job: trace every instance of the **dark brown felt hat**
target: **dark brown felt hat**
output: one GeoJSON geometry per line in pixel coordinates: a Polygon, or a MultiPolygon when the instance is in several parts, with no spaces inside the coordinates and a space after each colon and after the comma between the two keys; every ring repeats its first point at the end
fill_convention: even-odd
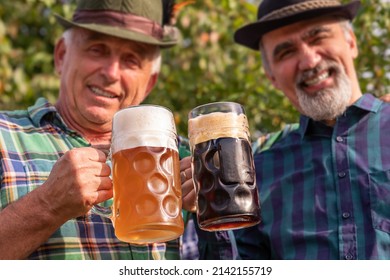
{"type": "Polygon", "coordinates": [[[355,17],[360,6],[360,1],[352,1],[349,3],[343,5],[338,0],[263,0],[258,7],[257,21],[246,25],[237,30],[234,35],[235,42],[255,50],[259,50],[259,43],[262,36],[266,33],[284,26],[304,20],[327,15],[333,15],[342,17],[351,20],[355,17]]]}
{"type": "Polygon", "coordinates": [[[78,27],[112,36],[139,42],[166,47],[170,47],[176,45],[180,38],[180,32],[176,27],[169,25],[163,25],[163,18],[164,14],[162,0],[79,0],[71,21],[55,14],[55,16],[58,22],[65,28],[78,27]]]}

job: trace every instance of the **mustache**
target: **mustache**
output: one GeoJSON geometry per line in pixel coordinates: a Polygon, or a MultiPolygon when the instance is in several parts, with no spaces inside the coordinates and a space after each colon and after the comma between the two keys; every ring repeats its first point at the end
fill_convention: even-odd
{"type": "Polygon", "coordinates": [[[340,74],[341,70],[340,68],[341,66],[336,62],[329,60],[322,60],[321,63],[314,67],[315,68],[305,70],[299,73],[298,74],[296,80],[296,87],[300,89],[303,89],[306,85],[305,81],[320,74],[322,72],[327,71],[330,73],[340,74]]]}

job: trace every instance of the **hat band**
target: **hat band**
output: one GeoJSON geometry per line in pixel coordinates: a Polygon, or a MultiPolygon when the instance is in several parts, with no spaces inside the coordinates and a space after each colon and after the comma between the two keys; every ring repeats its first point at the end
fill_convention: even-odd
{"type": "Polygon", "coordinates": [[[153,37],[159,40],[163,39],[163,28],[159,24],[155,22],[139,16],[132,14],[126,14],[118,12],[112,11],[101,11],[79,10],[74,13],[73,22],[82,24],[91,23],[111,26],[125,28],[132,31],[145,34],[153,37]]]}
{"type": "Polygon", "coordinates": [[[290,16],[290,15],[294,15],[298,13],[303,12],[314,9],[321,8],[327,8],[331,7],[340,6],[340,2],[338,1],[326,0],[320,0],[316,1],[307,1],[300,3],[288,6],[275,11],[261,18],[259,21],[262,21],[278,19],[290,16]]]}

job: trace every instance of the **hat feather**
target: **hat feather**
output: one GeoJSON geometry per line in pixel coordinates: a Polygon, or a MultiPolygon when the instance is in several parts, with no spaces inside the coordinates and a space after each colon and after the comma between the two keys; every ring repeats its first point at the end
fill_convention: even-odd
{"type": "Polygon", "coordinates": [[[163,19],[162,24],[164,25],[171,24],[171,21],[174,16],[174,12],[175,0],[162,0],[163,15],[163,19]]]}

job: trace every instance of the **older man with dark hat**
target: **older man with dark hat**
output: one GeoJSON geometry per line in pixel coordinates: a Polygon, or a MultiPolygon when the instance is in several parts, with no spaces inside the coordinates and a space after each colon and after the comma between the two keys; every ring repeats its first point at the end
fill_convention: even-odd
{"type": "MultiPolygon", "coordinates": [[[[120,109],[141,103],[152,90],[157,80],[161,61],[160,49],[175,46],[179,40],[179,32],[171,23],[174,1],[150,0],[80,0],[71,21],[57,15],[57,20],[66,30],[56,45],[54,53],[55,68],[60,77],[60,87],[58,101],[53,105],[42,98],[26,110],[0,113],[0,259],[180,259],[180,240],[148,245],[135,245],[122,242],[115,237],[111,220],[90,212],[93,206],[112,197],[113,193],[108,159],[103,150],[110,146],[113,115],[120,109]]],[[[183,207],[190,208],[192,202],[183,201],[183,207]]],[[[210,238],[210,246],[222,240],[210,238]]],[[[218,252],[209,246],[208,250],[213,252],[216,257],[218,252]]],[[[230,252],[224,252],[222,256],[228,256],[230,252]]]]}
{"type": "Polygon", "coordinates": [[[282,91],[301,114],[299,126],[267,150],[255,155],[255,163],[262,207],[263,221],[259,226],[235,231],[240,258],[248,259],[390,259],[390,106],[368,93],[362,94],[353,61],[358,55],[358,46],[350,23],[357,14],[360,2],[354,1],[344,4],[334,0],[263,0],[259,6],[257,21],[242,27],[234,33],[236,42],[251,49],[260,50],[267,77],[276,88],[282,91]]]}

